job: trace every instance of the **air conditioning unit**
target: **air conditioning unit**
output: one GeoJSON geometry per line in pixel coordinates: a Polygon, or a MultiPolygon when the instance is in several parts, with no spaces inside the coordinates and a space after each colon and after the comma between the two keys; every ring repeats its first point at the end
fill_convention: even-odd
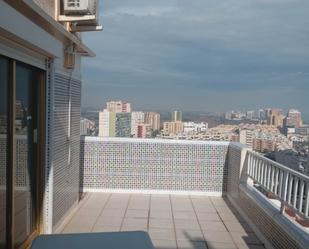
{"type": "Polygon", "coordinates": [[[77,15],[94,14],[96,7],[96,0],[63,0],[63,10],[65,15],[77,15]]]}
{"type": "Polygon", "coordinates": [[[96,31],[102,30],[102,26],[99,23],[99,11],[98,0],[60,0],[61,4],[61,8],[58,17],[58,21],[63,22],[70,22],[70,32],[96,31]]]}

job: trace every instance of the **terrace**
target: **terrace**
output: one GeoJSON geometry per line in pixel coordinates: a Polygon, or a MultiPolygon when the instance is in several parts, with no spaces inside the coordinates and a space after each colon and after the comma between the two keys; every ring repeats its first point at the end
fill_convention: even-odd
{"type": "Polygon", "coordinates": [[[67,217],[56,230],[56,232],[67,233],[125,231],[148,231],[155,248],[253,248],[308,248],[309,239],[308,232],[308,197],[309,181],[308,177],[265,158],[249,150],[241,144],[224,142],[182,141],[84,137],[81,142],[81,190],[87,193],[74,212],[69,211],[67,217]]]}
{"type": "Polygon", "coordinates": [[[155,248],[204,249],[232,249],[236,248],[243,249],[247,248],[254,249],[261,249],[265,248],[248,224],[235,209],[226,198],[190,195],[144,194],[96,193],[91,193],[82,201],[78,209],[72,218],[63,228],[62,233],[116,232],[121,231],[145,231],[149,233],[155,248]]]}

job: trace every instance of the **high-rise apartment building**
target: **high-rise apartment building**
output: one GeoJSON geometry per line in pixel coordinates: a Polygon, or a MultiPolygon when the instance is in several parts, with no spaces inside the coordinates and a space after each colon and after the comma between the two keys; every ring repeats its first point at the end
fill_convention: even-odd
{"type": "Polygon", "coordinates": [[[248,146],[251,148],[252,148],[253,140],[253,131],[248,129],[243,129],[239,131],[239,142],[248,146]]]}
{"type": "Polygon", "coordinates": [[[137,129],[136,137],[139,138],[151,138],[152,134],[152,128],[150,124],[137,124],[137,128],[136,131],[137,129]]]}
{"type": "Polygon", "coordinates": [[[298,128],[302,126],[302,123],[301,112],[295,109],[290,109],[288,112],[287,116],[284,121],[284,126],[287,127],[293,127],[298,128]]]}
{"type": "Polygon", "coordinates": [[[115,112],[111,112],[105,109],[104,110],[103,112],[99,112],[99,136],[102,137],[115,137],[115,133],[116,125],[115,127],[116,121],[116,114],[115,112]]]}
{"type": "Polygon", "coordinates": [[[99,136],[104,137],[130,137],[131,133],[131,113],[119,113],[111,112],[105,109],[104,111],[99,113],[99,136]]]}
{"type": "Polygon", "coordinates": [[[280,109],[271,109],[267,110],[267,123],[268,125],[272,125],[278,127],[282,127],[283,125],[283,118],[284,120],[283,111],[280,109]]]}
{"type": "Polygon", "coordinates": [[[146,124],[150,124],[151,126],[153,131],[158,130],[160,130],[160,114],[155,112],[147,112],[145,115],[145,122],[146,124]]]}
{"type": "Polygon", "coordinates": [[[140,124],[144,123],[145,121],[145,113],[143,112],[132,112],[131,115],[131,135],[135,137],[136,137],[137,133],[137,125],[140,124]]]}
{"type": "Polygon", "coordinates": [[[184,123],[182,122],[177,121],[175,122],[164,122],[163,125],[163,133],[166,135],[177,135],[183,133],[184,129],[184,123]]]}
{"type": "Polygon", "coordinates": [[[181,122],[182,120],[182,112],[180,111],[173,111],[171,115],[171,122],[179,122],[177,121],[181,122]]]}
{"type": "Polygon", "coordinates": [[[258,112],[258,118],[261,120],[266,120],[267,118],[267,110],[261,109],[259,109],[258,112]]]}
{"type": "Polygon", "coordinates": [[[118,137],[130,137],[131,135],[131,113],[116,113],[115,128],[115,136],[118,137]]]}
{"type": "Polygon", "coordinates": [[[111,101],[106,103],[106,109],[102,112],[100,112],[99,117],[99,136],[108,137],[131,137],[131,111],[132,111],[131,107],[131,103],[120,101],[111,101]]]}
{"type": "Polygon", "coordinates": [[[251,120],[255,117],[255,112],[252,110],[248,111],[246,113],[246,119],[251,120]]]}
{"type": "Polygon", "coordinates": [[[127,113],[132,111],[131,104],[131,103],[120,101],[111,101],[106,103],[106,109],[111,112],[120,113],[127,113]]]}
{"type": "Polygon", "coordinates": [[[86,118],[82,118],[84,119],[81,119],[80,124],[80,135],[91,135],[91,132],[94,130],[95,124],[94,122],[86,118]]]}

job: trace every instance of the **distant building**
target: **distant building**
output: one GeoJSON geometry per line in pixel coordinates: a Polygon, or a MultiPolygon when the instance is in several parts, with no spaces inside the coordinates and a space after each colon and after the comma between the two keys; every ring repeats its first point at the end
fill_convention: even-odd
{"type": "Polygon", "coordinates": [[[251,148],[252,148],[253,142],[253,131],[248,129],[241,129],[239,132],[239,142],[248,146],[251,148]]]}
{"type": "Polygon", "coordinates": [[[230,120],[232,120],[232,113],[233,115],[234,111],[228,111],[230,112],[226,112],[225,115],[225,119],[230,120]]]}
{"type": "Polygon", "coordinates": [[[115,112],[111,112],[105,109],[104,110],[103,112],[99,112],[99,136],[104,137],[115,137],[115,130],[116,114],[115,112]]]}
{"type": "Polygon", "coordinates": [[[182,112],[180,111],[173,111],[171,115],[171,122],[181,122],[182,120],[182,112]]]}
{"type": "Polygon", "coordinates": [[[166,135],[175,135],[183,133],[184,129],[184,123],[182,122],[176,121],[178,122],[164,122],[163,125],[163,133],[166,135]]]}
{"type": "Polygon", "coordinates": [[[306,136],[309,135],[309,126],[305,126],[297,128],[295,130],[296,135],[297,134],[306,136]]]}
{"type": "Polygon", "coordinates": [[[283,125],[283,118],[284,120],[283,111],[280,109],[268,109],[267,112],[267,124],[270,125],[278,127],[282,127],[283,125]]]}
{"type": "Polygon", "coordinates": [[[104,111],[99,113],[99,136],[106,137],[130,137],[131,135],[131,113],[119,113],[111,112],[105,109],[104,111]]]}
{"type": "Polygon", "coordinates": [[[263,153],[266,153],[275,151],[276,147],[276,143],[273,139],[269,138],[262,138],[256,137],[258,138],[253,138],[252,143],[252,149],[255,151],[263,153]]]}
{"type": "Polygon", "coordinates": [[[284,121],[284,126],[287,127],[291,127],[298,128],[302,126],[302,123],[301,112],[298,112],[300,111],[294,109],[290,109],[288,112],[287,116],[284,121]]]}
{"type": "Polygon", "coordinates": [[[131,135],[131,113],[116,113],[115,128],[115,136],[118,137],[130,137],[131,135]]]}
{"type": "Polygon", "coordinates": [[[136,137],[141,138],[151,138],[152,136],[152,128],[150,124],[137,124],[137,132],[136,137]]]}
{"type": "Polygon", "coordinates": [[[250,120],[254,119],[255,113],[253,110],[249,110],[251,111],[247,111],[246,114],[246,119],[250,120]]]}
{"type": "Polygon", "coordinates": [[[184,129],[183,131],[185,134],[190,133],[197,133],[206,132],[208,128],[208,123],[202,123],[204,122],[199,123],[191,122],[185,122],[183,123],[184,129]]]}
{"type": "Polygon", "coordinates": [[[131,104],[131,103],[120,101],[111,101],[106,103],[106,109],[111,112],[120,113],[127,113],[132,111],[131,104]]]}
{"type": "Polygon", "coordinates": [[[136,137],[137,133],[137,125],[140,124],[144,123],[145,121],[145,113],[143,112],[132,112],[131,115],[131,135],[135,137],[136,137]]]}
{"type": "Polygon", "coordinates": [[[88,119],[84,118],[82,120],[81,118],[80,125],[80,135],[92,135],[90,134],[94,131],[95,127],[95,123],[92,121],[88,119]]]}
{"type": "Polygon", "coordinates": [[[160,130],[160,114],[155,112],[147,112],[145,115],[145,122],[146,124],[150,124],[153,131],[160,130]]]}
{"type": "Polygon", "coordinates": [[[259,120],[266,120],[267,119],[267,115],[266,110],[262,109],[259,109],[258,112],[258,116],[259,120]]]}

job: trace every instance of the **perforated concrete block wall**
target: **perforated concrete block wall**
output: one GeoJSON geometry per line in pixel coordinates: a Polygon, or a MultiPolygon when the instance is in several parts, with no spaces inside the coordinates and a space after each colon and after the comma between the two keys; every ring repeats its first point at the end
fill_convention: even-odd
{"type": "Polygon", "coordinates": [[[228,143],[222,142],[207,142],[177,141],[154,139],[112,138],[86,137],[81,142],[81,159],[82,189],[89,191],[95,191],[107,189],[144,190],[192,191],[215,193],[220,194],[226,191],[227,181],[227,168],[226,159],[228,147],[228,143]]]}

